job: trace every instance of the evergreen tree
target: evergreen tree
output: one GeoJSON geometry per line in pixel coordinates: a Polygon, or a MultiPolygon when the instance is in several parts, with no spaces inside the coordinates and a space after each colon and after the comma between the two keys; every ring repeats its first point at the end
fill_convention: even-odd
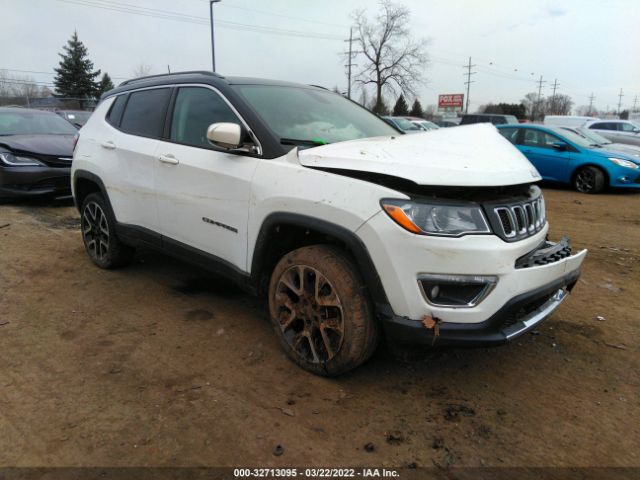
{"type": "Polygon", "coordinates": [[[410,114],[412,116],[420,118],[423,118],[424,114],[423,108],[422,108],[421,104],[418,99],[416,99],[413,104],[410,114]]]}
{"type": "Polygon", "coordinates": [[[410,113],[409,112],[408,106],[405,99],[403,95],[401,94],[398,99],[394,107],[393,111],[393,115],[396,116],[406,116],[410,113]]]}
{"type": "Polygon", "coordinates": [[[102,76],[97,88],[96,97],[99,98],[103,94],[108,91],[114,88],[114,85],[109,75],[105,72],[102,76]]]}
{"type": "MultiPolygon", "coordinates": [[[[100,70],[93,71],[93,62],[87,58],[88,50],[78,38],[76,31],[71,38],[64,47],[64,53],[59,54],[62,59],[59,64],[59,67],[55,69],[56,75],[54,79],[54,84],[58,95],[62,97],[74,97],[80,99],[90,99],[95,97],[99,87],[95,79],[101,74],[100,70]]],[[[80,100],[81,108],[83,105],[83,100],[80,100]]]]}

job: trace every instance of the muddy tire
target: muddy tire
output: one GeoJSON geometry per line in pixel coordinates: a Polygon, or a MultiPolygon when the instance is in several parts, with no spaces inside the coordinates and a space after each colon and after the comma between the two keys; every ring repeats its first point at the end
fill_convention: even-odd
{"type": "Polygon", "coordinates": [[[81,232],[86,251],[93,263],[104,269],[111,269],[121,267],[130,263],[133,257],[134,249],[124,244],[116,236],[116,222],[109,206],[100,193],[91,193],[85,199],[81,208],[81,232]]]}
{"type": "Polygon", "coordinates": [[[574,186],[576,190],[582,193],[586,193],[593,194],[601,192],[605,188],[606,182],[606,178],[603,171],[596,167],[591,166],[587,166],[579,169],[574,176],[574,186]]]}
{"type": "Polygon", "coordinates": [[[276,266],[272,274],[269,286],[269,306],[272,325],[287,355],[296,363],[307,371],[324,376],[335,376],[355,368],[364,363],[374,352],[378,344],[379,330],[364,284],[351,258],[339,248],[326,245],[315,245],[294,250],[283,257],[276,266]]]}

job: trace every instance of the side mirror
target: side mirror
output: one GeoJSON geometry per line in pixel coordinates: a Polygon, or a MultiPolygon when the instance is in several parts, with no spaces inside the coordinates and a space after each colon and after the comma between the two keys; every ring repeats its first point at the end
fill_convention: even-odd
{"type": "Polygon", "coordinates": [[[214,123],[209,126],[207,130],[207,138],[210,143],[215,146],[225,150],[231,150],[239,148],[242,146],[242,129],[240,125],[235,123],[214,123]]]}
{"type": "Polygon", "coordinates": [[[565,151],[567,150],[567,146],[565,143],[559,142],[555,142],[557,143],[553,143],[552,146],[555,150],[560,151],[565,151]]]}

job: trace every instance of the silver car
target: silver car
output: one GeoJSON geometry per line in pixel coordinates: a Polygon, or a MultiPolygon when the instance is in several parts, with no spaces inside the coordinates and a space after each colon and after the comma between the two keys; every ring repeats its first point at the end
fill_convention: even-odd
{"type": "Polygon", "coordinates": [[[622,143],[632,145],[640,146],[640,124],[633,121],[621,120],[604,120],[600,121],[592,122],[584,126],[591,130],[593,130],[615,143],[622,143]]]}
{"type": "Polygon", "coordinates": [[[593,130],[583,127],[568,127],[564,126],[560,128],[574,133],[578,135],[592,143],[594,147],[604,148],[609,151],[619,152],[640,159],[640,146],[618,143],[613,142],[593,130]]]}

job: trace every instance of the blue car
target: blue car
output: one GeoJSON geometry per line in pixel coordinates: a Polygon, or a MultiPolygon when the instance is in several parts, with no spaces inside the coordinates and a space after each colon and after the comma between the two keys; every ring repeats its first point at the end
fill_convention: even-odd
{"type": "Polygon", "coordinates": [[[543,179],[551,181],[572,184],[576,190],[585,193],[598,193],[608,186],[619,188],[640,188],[640,158],[617,151],[610,151],[575,134],[561,128],[538,125],[497,125],[500,133],[523,153],[539,172],[543,179]]]}

